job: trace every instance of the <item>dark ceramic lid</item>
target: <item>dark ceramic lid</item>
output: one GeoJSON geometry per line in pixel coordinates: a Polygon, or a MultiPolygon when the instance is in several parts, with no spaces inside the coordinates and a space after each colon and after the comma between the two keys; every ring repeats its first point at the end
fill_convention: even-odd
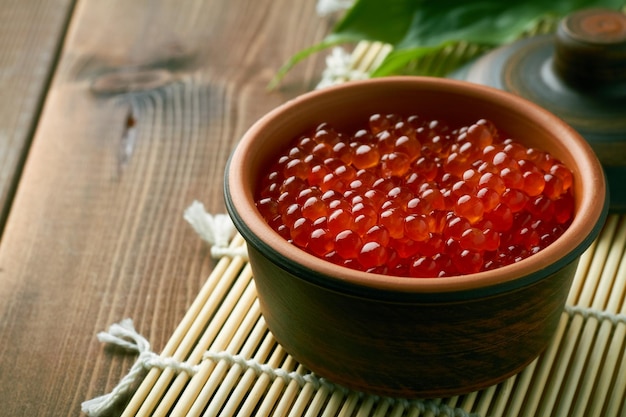
{"type": "Polygon", "coordinates": [[[617,11],[602,9],[590,9],[573,13],[561,21],[556,34],[531,37],[494,50],[458,72],[453,77],[494,87],[520,95],[540,105],[563,119],[580,133],[590,144],[605,168],[611,195],[611,210],[626,212],[626,134],[626,15],[617,11]]]}

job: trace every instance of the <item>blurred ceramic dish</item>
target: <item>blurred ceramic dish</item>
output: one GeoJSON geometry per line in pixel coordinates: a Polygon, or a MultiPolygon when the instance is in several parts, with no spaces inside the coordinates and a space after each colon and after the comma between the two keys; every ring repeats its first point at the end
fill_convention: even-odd
{"type": "Polygon", "coordinates": [[[490,86],[517,94],[547,109],[563,119],[580,133],[591,145],[604,167],[609,184],[611,211],[626,212],[626,102],[626,15],[618,11],[602,9],[585,9],[572,14],[561,21],[556,34],[531,37],[494,50],[451,76],[455,78],[490,86]]]}
{"type": "Polygon", "coordinates": [[[571,127],[544,109],[517,96],[485,86],[455,80],[421,77],[391,77],[348,83],[305,94],[268,113],[247,131],[231,156],[225,177],[225,197],[227,208],[236,226],[246,241],[262,311],[269,328],[282,346],[297,360],[317,374],[341,385],[365,392],[398,397],[439,397],[469,392],[497,383],[518,372],[546,347],[558,324],[580,255],[598,235],[607,214],[606,187],[601,165],[588,143],[571,127]],[[260,180],[271,161],[296,136],[321,122],[328,122],[340,128],[349,126],[377,112],[425,114],[462,124],[485,118],[506,129],[509,134],[528,146],[534,146],[549,152],[573,170],[576,206],[574,219],[568,230],[554,243],[538,253],[517,263],[491,271],[457,277],[418,279],[364,273],[326,262],[290,244],[268,226],[255,206],[255,194],[260,180]]]}

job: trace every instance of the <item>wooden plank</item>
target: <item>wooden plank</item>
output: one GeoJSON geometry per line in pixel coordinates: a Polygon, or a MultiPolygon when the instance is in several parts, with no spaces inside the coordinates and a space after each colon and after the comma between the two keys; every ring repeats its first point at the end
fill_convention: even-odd
{"type": "Polygon", "coordinates": [[[54,69],[58,52],[73,5],[73,0],[36,0],[32,1],[8,0],[0,3],[0,187],[0,232],[5,221],[20,173],[30,142],[50,77],[54,69]]]}
{"type": "Polygon", "coordinates": [[[134,319],[136,328],[153,342],[154,351],[160,351],[214,266],[208,250],[182,218],[184,209],[195,199],[203,201],[210,212],[223,212],[222,179],[225,162],[238,138],[253,121],[273,107],[314,86],[323,65],[323,55],[303,63],[291,73],[280,91],[268,92],[266,87],[280,65],[294,52],[321,39],[329,29],[314,13],[314,2],[294,2],[290,0],[128,1],[84,0],[76,5],[57,71],[51,85],[0,248],[0,401],[5,415],[78,415],[82,401],[109,391],[125,375],[135,358],[101,345],[94,335],[127,316],[134,319]]]}

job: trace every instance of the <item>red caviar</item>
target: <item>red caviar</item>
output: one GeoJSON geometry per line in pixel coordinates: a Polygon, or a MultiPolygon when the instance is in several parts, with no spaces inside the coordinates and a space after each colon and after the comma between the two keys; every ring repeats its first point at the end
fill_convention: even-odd
{"type": "Polygon", "coordinates": [[[410,277],[443,277],[489,270],[519,261],[545,248],[566,230],[574,216],[573,173],[561,162],[543,150],[527,147],[503,134],[492,122],[482,119],[469,126],[454,128],[442,120],[429,120],[413,115],[406,117],[395,114],[372,114],[367,123],[352,134],[340,132],[326,122],[297,138],[273,164],[259,186],[256,202],[257,207],[270,226],[291,243],[327,261],[363,271],[410,277]]]}

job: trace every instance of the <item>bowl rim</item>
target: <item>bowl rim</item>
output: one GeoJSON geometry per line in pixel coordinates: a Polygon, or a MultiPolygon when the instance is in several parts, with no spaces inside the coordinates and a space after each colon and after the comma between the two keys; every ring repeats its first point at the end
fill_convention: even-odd
{"type": "Polygon", "coordinates": [[[532,283],[574,261],[589,247],[602,228],[608,212],[608,191],[602,167],[590,146],[574,129],[552,113],[522,97],[495,88],[454,79],[422,76],[391,76],[349,82],[308,92],[290,100],[268,112],[254,123],[243,135],[229,158],[225,173],[224,190],[226,207],[236,227],[247,243],[282,267],[317,284],[342,289],[351,289],[359,293],[384,292],[429,295],[470,292],[492,294],[532,283]],[[268,225],[257,210],[249,193],[232,191],[245,189],[245,156],[255,137],[263,130],[265,125],[302,106],[306,106],[332,94],[343,94],[355,89],[381,87],[398,87],[406,83],[426,89],[435,89],[448,92],[466,91],[488,101],[498,100],[499,104],[541,123],[542,127],[562,139],[579,164],[576,170],[584,174],[576,175],[583,182],[582,189],[589,191],[582,195],[573,222],[558,240],[559,245],[552,244],[533,255],[519,262],[488,271],[441,278],[414,278],[368,273],[337,265],[314,256],[288,242],[268,225]]]}

